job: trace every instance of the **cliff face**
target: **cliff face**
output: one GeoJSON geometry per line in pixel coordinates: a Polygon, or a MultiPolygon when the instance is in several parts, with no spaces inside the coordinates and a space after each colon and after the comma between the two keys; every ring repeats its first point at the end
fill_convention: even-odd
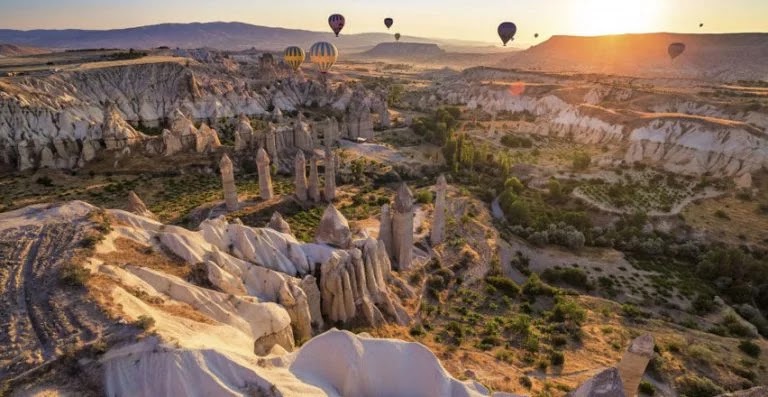
{"type": "MultiPolygon", "coordinates": [[[[762,112],[728,108],[716,103],[708,103],[696,98],[679,95],[650,94],[629,88],[608,88],[604,86],[586,84],[577,88],[550,82],[512,89],[508,86],[475,84],[465,79],[483,78],[484,73],[474,70],[450,84],[444,84],[433,92],[424,94],[416,103],[416,107],[425,109],[443,104],[465,104],[470,108],[479,108],[496,115],[500,112],[522,113],[527,112],[535,116],[535,123],[523,123],[519,130],[535,134],[568,137],[585,144],[606,144],[623,149],[624,155],[614,160],[619,161],[651,163],[674,172],[697,175],[708,173],[720,176],[740,176],[768,166],[768,115],[762,112]]],[[[491,70],[488,74],[497,78],[500,72],[491,70]]]]}
{"type": "Polygon", "coordinates": [[[362,102],[358,97],[365,98],[366,112],[379,111],[372,104],[386,105],[382,100],[372,101],[369,97],[379,95],[368,91],[351,95],[352,90],[310,80],[304,82],[294,78],[279,80],[275,77],[265,81],[260,70],[239,71],[223,64],[202,64],[182,61],[138,64],[101,68],[82,68],[78,71],[57,73],[45,76],[0,79],[0,163],[10,164],[22,170],[39,167],[72,168],[84,165],[103,150],[129,150],[138,145],[149,154],[172,154],[184,150],[204,151],[218,146],[218,140],[207,126],[197,131],[191,120],[216,120],[244,115],[255,116],[266,114],[270,107],[288,111],[311,105],[323,106],[330,105],[345,112],[352,102],[362,102]],[[167,123],[171,127],[161,138],[147,137],[130,126],[140,124],[149,126],[167,123]]]}

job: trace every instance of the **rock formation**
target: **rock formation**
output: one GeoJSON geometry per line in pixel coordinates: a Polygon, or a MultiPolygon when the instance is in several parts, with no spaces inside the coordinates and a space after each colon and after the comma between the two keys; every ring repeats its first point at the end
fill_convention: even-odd
{"type": "Polygon", "coordinates": [[[233,164],[228,155],[224,154],[220,162],[220,169],[224,193],[225,204],[228,211],[235,211],[239,208],[237,189],[235,184],[233,164]]]}
{"type": "Polygon", "coordinates": [[[267,153],[274,164],[278,164],[278,160],[277,137],[277,131],[274,125],[270,123],[267,130],[266,135],[266,149],[267,153]]]}
{"type": "Polygon", "coordinates": [[[627,397],[635,397],[639,385],[646,368],[654,353],[654,339],[652,335],[647,334],[633,340],[628,349],[623,356],[618,366],[619,373],[624,387],[624,392],[627,397]]]}
{"type": "Polygon", "coordinates": [[[410,190],[406,184],[402,183],[396,194],[394,205],[393,207],[394,211],[392,215],[392,233],[393,239],[392,243],[393,255],[400,270],[408,270],[412,262],[413,240],[413,227],[414,223],[413,196],[410,190]]]}
{"type": "Polygon", "coordinates": [[[310,200],[314,202],[320,202],[320,192],[319,187],[320,183],[319,179],[317,159],[314,153],[310,158],[310,174],[308,184],[308,195],[310,200]]]}
{"type": "Polygon", "coordinates": [[[106,106],[104,112],[104,121],[102,125],[102,136],[107,150],[116,150],[139,143],[143,139],[143,134],[139,133],[124,120],[117,107],[113,102],[109,102],[106,106]]]}
{"type": "Polygon", "coordinates": [[[614,368],[609,368],[600,372],[585,382],[574,391],[567,394],[567,397],[629,397],[635,395],[625,395],[624,388],[618,369],[614,368]]]}
{"type": "Polygon", "coordinates": [[[130,212],[140,216],[152,219],[157,219],[156,215],[151,212],[146,206],[145,204],[134,191],[130,190],[128,196],[128,203],[127,210],[130,212]]]}
{"type": "Polygon", "coordinates": [[[333,205],[329,205],[324,212],[318,227],[315,238],[318,243],[326,244],[344,249],[350,248],[352,240],[352,236],[349,225],[346,219],[333,205]]]}
{"type": "Polygon", "coordinates": [[[292,234],[292,232],[289,224],[284,220],[282,216],[279,212],[275,212],[271,218],[269,224],[268,222],[268,227],[281,233],[288,234],[292,234]]]}
{"type": "Polygon", "coordinates": [[[264,200],[269,200],[274,196],[273,192],[271,176],[270,159],[264,148],[258,148],[256,159],[260,192],[260,197],[264,200]]]}
{"type": "Polygon", "coordinates": [[[329,202],[333,202],[336,197],[336,164],[334,155],[330,148],[326,148],[325,155],[325,163],[324,174],[325,178],[324,193],[325,200],[329,202]]]}
{"type": "Polygon", "coordinates": [[[242,114],[239,118],[235,130],[235,151],[242,151],[253,147],[254,131],[251,125],[250,120],[246,115],[242,114]]]}
{"type": "Polygon", "coordinates": [[[388,256],[393,257],[394,255],[393,242],[392,221],[392,217],[389,204],[384,204],[381,209],[380,222],[379,233],[378,238],[383,244],[388,255],[388,256]]]}
{"type": "Polygon", "coordinates": [[[716,397],[764,397],[768,396],[768,387],[760,386],[756,387],[750,389],[738,391],[730,393],[723,394],[716,397]]]}
{"type": "Polygon", "coordinates": [[[300,150],[310,151],[314,148],[314,144],[311,131],[309,125],[304,121],[303,114],[299,112],[297,120],[294,125],[293,130],[293,145],[300,150]]]}
{"type": "Polygon", "coordinates": [[[302,202],[306,202],[308,198],[308,190],[306,172],[306,162],[305,157],[303,151],[299,150],[295,158],[294,165],[294,174],[295,194],[298,200],[302,202]]]}
{"type": "Polygon", "coordinates": [[[436,192],[436,196],[430,241],[435,245],[440,244],[444,240],[445,234],[446,199],[447,189],[447,183],[443,174],[438,179],[435,188],[436,192]]]}

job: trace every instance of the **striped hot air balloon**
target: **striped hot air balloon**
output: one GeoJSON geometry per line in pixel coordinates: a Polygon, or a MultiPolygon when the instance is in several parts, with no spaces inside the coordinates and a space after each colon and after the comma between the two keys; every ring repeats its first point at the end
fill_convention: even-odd
{"type": "Polygon", "coordinates": [[[310,61],[317,66],[321,73],[327,73],[335,63],[338,57],[338,50],[333,44],[326,42],[317,42],[311,46],[309,53],[310,61]]]}
{"type": "Polygon", "coordinates": [[[285,49],[284,54],[284,59],[285,63],[292,67],[294,71],[298,70],[305,59],[305,53],[303,49],[299,47],[295,46],[290,46],[285,49]]]}
{"type": "Polygon", "coordinates": [[[339,14],[332,14],[328,19],[329,26],[338,38],[340,31],[345,27],[345,19],[343,15],[339,14]]]}

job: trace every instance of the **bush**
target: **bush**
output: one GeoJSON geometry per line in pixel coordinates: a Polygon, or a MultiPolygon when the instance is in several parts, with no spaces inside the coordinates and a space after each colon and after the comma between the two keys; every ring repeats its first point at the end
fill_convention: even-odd
{"type": "Polygon", "coordinates": [[[555,295],[556,291],[554,288],[548,285],[541,281],[538,275],[534,273],[528,279],[522,288],[522,292],[526,295],[531,297],[540,295],[545,296],[551,296],[555,295]]]}
{"type": "Polygon", "coordinates": [[[694,375],[684,375],[679,377],[674,381],[680,394],[689,397],[712,397],[717,396],[725,392],[722,388],[713,382],[712,380],[694,375]]]}
{"type": "Polygon", "coordinates": [[[761,350],[760,346],[749,340],[745,340],[740,342],[738,346],[740,350],[749,356],[754,358],[758,358],[761,354],[761,350]]]}
{"type": "Polygon", "coordinates": [[[133,324],[137,327],[145,331],[146,331],[152,328],[155,324],[155,319],[150,316],[146,315],[142,315],[138,317],[138,318],[133,324]]]}
{"type": "Polygon", "coordinates": [[[564,365],[565,357],[563,353],[558,351],[553,351],[555,352],[550,353],[549,360],[550,358],[550,364],[555,367],[564,365]]]}
{"type": "Polygon", "coordinates": [[[587,153],[579,152],[574,155],[573,162],[573,168],[575,171],[579,171],[587,169],[591,163],[591,157],[587,153]]]}
{"type": "Polygon", "coordinates": [[[36,183],[43,186],[47,187],[51,187],[53,186],[53,182],[50,177],[46,176],[42,176],[38,178],[37,177],[36,183]]]}
{"type": "Polygon", "coordinates": [[[420,204],[428,204],[432,203],[433,199],[433,197],[432,193],[428,190],[421,190],[416,193],[415,197],[415,201],[420,204]]]}
{"type": "Polygon", "coordinates": [[[73,287],[84,287],[91,275],[90,271],[81,266],[74,264],[66,264],[61,270],[59,278],[61,282],[65,285],[73,287]]]}
{"type": "Polygon", "coordinates": [[[644,380],[642,381],[641,381],[638,387],[638,392],[649,396],[653,396],[655,393],[655,386],[649,382],[644,380]]]}
{"type": "Polygon", "coordinates": [[[587,314],[585,309],[579,305],[576,301],[559,297],[558,297],[555,305],[551,313],[550,317],[550,321],[563,322],[569,321],[580,326],[586,319],[587,314]]]}
{"type": "Polygon", "coordinates": [[[485,282],[494,287],[505,295],[511,297],[515,297],[519,295],[520,291],[520,287],[512,280],[506,277],[502,276],[489,276],[485,278],[485,282]]]}
{"type": "Polygon", "coordinates": [[[416,324],[410,328],[409,333],[412,336],[417,337],[425,335],[425,331],[424,327],[420,324],[416,324]]]}
{"type": "Polygon", "coordinates": [[[520,385],[527,389],[531,389],[533,385],[531,379],[527,376],[521,376],[519,379],[519,381],[520,385]]]}
{"type": "Polygon", "coordinates": [[[557,269],[551,268],[545,270],[541,275],[544,280],[551,283],[556,283],[560,282],[578,288],[588,289],[588,275],[582,269],[568,267],[568,268],[557,269]]]}

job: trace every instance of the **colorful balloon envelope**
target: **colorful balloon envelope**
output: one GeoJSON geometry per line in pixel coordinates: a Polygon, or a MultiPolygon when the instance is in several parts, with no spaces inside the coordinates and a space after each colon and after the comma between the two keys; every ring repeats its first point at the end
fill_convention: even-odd
{"type": "Polygon", "coordinates": [[[328,19],[329,25],[337,37],[345,25],[345,17],[340,14],[332,14],[328,19]]]}
{"type": "Polygon", "coordinates": [[[327,73],[335,63],[338,57],[338,50],[333,44],[326,42],[317,42],[311,46],[309,53],[310,61],[317,66],[321,73],[327,73]]]}
{"type": "Polygon", "coordinates": [[[292,67],[294,71],[297,71],[305,59],[305,53],[303,49],[299,47],[294,46],[290,46],[285,49],[284,54],[284,59],[285,63],[292,67]]]}
{"type": "Polygon", "coordinates": [[[396,33],[394,36],[397,42],[398,41],[399,41],[401,37],[401,34],[400,33],[396,33]]]}
{"type": "Polygon", "coordinates": [[[684,52],[687,46],[683,43],[676,42],[678,43],[673,43],[669,45],[668,49],[668,53],[671,59],[673,60],[684,52]]]}
{"type": "Polygon", "coordinates": [[[509,41],[513,40],[517,30],[517,28],[515,24],[511,22],[504,22],[499,25],[497,30],[498,34],[502,41],[505,47],[509,41]]]}
{"type": "Polygon", "coordinates": [[[538,32],[537,34],[536,32],[534,35],[535,38],[538,38],[539,36],[538,32]]]}
{"type": "Polygon", "coordinates": [[[393,18],[385,18],[384,21],[385,26],[389,29],[393,24],[393,18]]]}

